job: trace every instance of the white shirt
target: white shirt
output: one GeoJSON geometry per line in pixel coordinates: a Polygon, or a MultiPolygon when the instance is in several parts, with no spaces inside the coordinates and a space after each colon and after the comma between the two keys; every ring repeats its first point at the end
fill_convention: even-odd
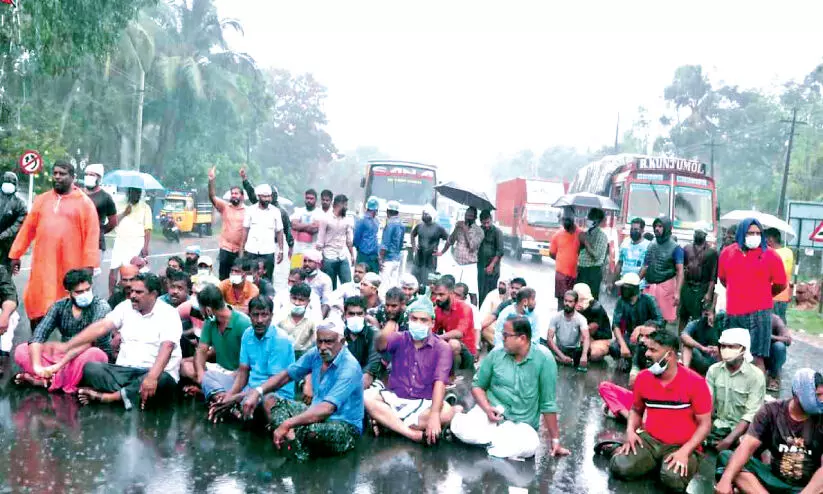
{"type": "Polygon", "coordinates": [[[489,292],[483,301],[480,308],[480,312],[485,315],[493,314],[504,300],[497,290],[489,292]]]}
{"type": "Polygon", "coordinates": [[[106,316],[106,320],[114,324],[121,334],[121,347],[115,364],[122,366],[147,369],[153,366],[157,358],[162,343],[168,341],[175,345],[170,358],[164,369],[175,381],[179,381],[179,366],[182,359],[182,355],[179,342],[182,335],[182,324],[177,309],[159,300],[156,301],[152,311],[144,315],[133,308],[131,301],[127,300],[118,305],[106,316]]]}
{"type": "Polygon", "coordinates": [[[248,235],[245,247],[246,251],[253,254],[272,254],[277,252],[276,233],[283,230],[282,218],[280,210],[274,206],[270,205],[264,210],[258,205],[246,209],[243,223],[243,227],[249,229],[248,235]]]}
{"type": "Polygon", "coordinates": [[[323,304],[328,305],[332,294],[332,282],[330,277],[322,271],[318,269],[316,275],[311,279],[306,279],[306,283],[312,288],[313,292],[317,294],[322,305],[323,304]]]}
{"type": "MultiPolygon", "coordinates": [[[[315,223],[319,224],[326,219],[328,214],[323,212],[321,207],[317,207],[310,212],[304,207],[297,207],[294,211],[290,218],[292,222],[299,222],[305,224],[315,223]]],[[[302,248],[315,247],[317,240],[317,233],[313,234],[306,234],[294,231],[296,253],[302,253],[302,248]]]]}

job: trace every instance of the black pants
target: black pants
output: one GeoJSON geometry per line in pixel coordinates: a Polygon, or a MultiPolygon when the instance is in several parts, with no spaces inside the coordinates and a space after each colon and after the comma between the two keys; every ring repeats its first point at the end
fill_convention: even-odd
{"type": "Polygon", "coordinates": [[[230,274],[231,268],[238,256],[238,252],[231,252],[224,249],[220,249],[218,254],[219,272],[219,279],[222,281],[229,278],[230,274]]]}
{"type": "Polygon", "coordinates": [[[592,295],[595,300],[599,299],[600,287],[602,282],[603,272],[603,266],[594,266],[592,267],[578,267],[577,283],[586,283],[589,287],[591,289],[592,295]]]}
{"type": "Polygon", "coordinates": [[[499,278],[499,270],[495,270],[492,274],[486,274],[485,268],[488,264],[488,260],[480,260],[477,265],[478,275],[478,293],[477,306],[481,305],[488,293],[496,290],[499,278]]]}
{"type": "Polygon", "coordinates": [[[425,252],[422,250],[418,249],[414,259],[414,273],[420,286],[427,286],[429,274],[437,271],[437,258],[432,254],[435,252],[425,252]]]}
{"type": "MultiPolygon", "coordinates": [[[[89,362],[84,366],[81,384],[94,390],[107,393],[120,392],[123,400],[124,405],[127,410],[140,405],[140,388],[143,380],[148,372],[148,369],[135,368],[95,362],[89,362]]],[[[168,373],[163,372],[160,376],[155,394],[146,404],[148,408],[170,403],[174,397],[176,390],[176,382],[168,373]]]]}
{"type": "Polygon", "coordinates": [[[246,257],[250,259],[254,264],[255,268],[258,262],[263,261],[265,268],[265,277],[269,280],[273,282],[273,277],[274,263],[275,257],[274,253],[270,254],[262,254],[246,253],[246,257]]]}

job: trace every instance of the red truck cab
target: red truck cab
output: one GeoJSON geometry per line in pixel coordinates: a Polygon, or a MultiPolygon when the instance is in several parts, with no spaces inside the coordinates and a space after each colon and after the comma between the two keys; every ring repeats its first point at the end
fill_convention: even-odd
{"type": "Polygon", "coordinates": [[[562,209],[551,207],[568,189],[568,182],[559,179],[515,178],[497,183],[495,204],[497,219],[497,226],[503,234],[505,250],[518,261],[525,254],[529,254],[534,259],[540,259],[544,256],[548,256],[551,237],[561,226],[562,209]]]}

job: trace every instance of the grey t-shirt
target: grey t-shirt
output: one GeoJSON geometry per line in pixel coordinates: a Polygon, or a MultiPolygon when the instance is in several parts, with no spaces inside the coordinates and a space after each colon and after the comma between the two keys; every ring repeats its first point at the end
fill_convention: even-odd
{"type": "Polygon", "coordinates": [[[588,325],[585,317],[579,313],[575,312],[571,319],[567,319],[562,311],[558,311],[552,318],[550,322],[550,328],[554,329],[557,345],[561,348],[572,348],[580,345],[581,331],[588,331],[588,325]]]}

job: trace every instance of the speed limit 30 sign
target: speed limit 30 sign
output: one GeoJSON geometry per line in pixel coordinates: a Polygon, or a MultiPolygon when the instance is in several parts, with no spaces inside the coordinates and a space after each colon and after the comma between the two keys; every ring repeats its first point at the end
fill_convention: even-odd
{"type": "Polygon", "coordinates": [[[19,166],[21,171],[25,174],[36,174],[43,168],[43,160],[41,156],[38,152],[31,150],[24,151],[19,160],[19,166]]]}

